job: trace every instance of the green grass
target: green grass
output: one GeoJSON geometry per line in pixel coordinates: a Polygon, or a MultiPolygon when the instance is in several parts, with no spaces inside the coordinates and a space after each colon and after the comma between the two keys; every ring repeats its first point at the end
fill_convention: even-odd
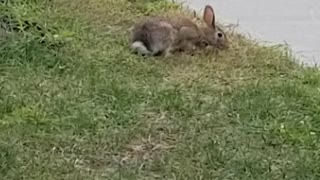
{"type": "Polygon", "coordinates": [[[182,54],[170,59],[155,57],[144,58],[133,54],[128,48],[128,29],[141,17],[165,12],[170,13],[187,13],[178,6],[164,1],[130,0],[83,0],[71,1],[67,0],[29,1],[16,0],[1,8],[6,16],[1,16],[2,20],[11,20],[5,25],[11,33],[0,36],[0,179],[44,179],[48,180],[65,179],[200,179],[309,179],[320,179],[320,145],[319,141],[320,127],[320,72],[312,68],[303,68],[292,62],[293,58],[285,47],[264,47],[237,34],[229,32],[232,43],[229,50],[215,53],[192,56],[182,54]],[[35,22],[40,29],[33,26],[25,29],[24,21],[35,22]],[[24,29],[21,33],[16,29],[24,29]]]}

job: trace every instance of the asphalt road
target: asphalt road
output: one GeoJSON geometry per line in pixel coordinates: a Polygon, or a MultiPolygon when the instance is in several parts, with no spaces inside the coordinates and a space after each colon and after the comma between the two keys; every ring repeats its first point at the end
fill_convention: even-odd
{"type": "Polygon", "coordinates": [[[214,7],[216,13],[217,21],[229,24],[239,24],[238,30],[244,33],[248,33],[254,38],[266,42],[281,44],[288,44],[295,54],[305,65],[320,65],[320,0],[309,0],[305,1],[299,0],[177,0],[183,2],[191,8],[200,12],[207,3],[214,7]]]}

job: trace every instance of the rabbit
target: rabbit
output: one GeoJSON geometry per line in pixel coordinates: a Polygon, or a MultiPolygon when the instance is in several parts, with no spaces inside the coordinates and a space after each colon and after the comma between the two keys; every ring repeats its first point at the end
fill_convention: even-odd
{"type": "Polygon", "coordinates": [[[228,41],[224,32],[216,25],[215,21],[215,17],[213,9],[209,4],[205,8],[203,16],[203,20],[207,26],[201,27],[197,26],[194,21],[188,18],[182,17],[173,17],[169,18],[159,17],[154,17],[146,20],[135,25],[132,32],[131,44],[131,48],[136,52],[143,55],[158,55],[163,54],[167,56],[177,51],[193,51],[197,49],[207,49],[211,47],[223,49],[223,48],[228,47],[228,41]]]}

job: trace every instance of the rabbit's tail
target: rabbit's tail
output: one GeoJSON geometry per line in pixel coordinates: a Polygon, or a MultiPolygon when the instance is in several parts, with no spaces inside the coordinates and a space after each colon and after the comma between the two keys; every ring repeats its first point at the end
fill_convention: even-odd
{"type": "Polygon", "coordinates": [[[144,44],[143,42],[139,41],[134,41],[131,45],[131,49],[136,52],[142,55],[147,55],[151,54],[151,53],[144,44]]]}

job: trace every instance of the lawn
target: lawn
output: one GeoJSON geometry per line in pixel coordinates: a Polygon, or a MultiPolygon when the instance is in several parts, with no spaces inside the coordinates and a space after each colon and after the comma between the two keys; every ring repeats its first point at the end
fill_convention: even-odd
{"type": "Polygon", "coordinates": [[[320,72],[314,68],[304,68],[294,63],[290,52],[286,47],[278,46],[265,47],[236,33],[228,31],[231,43],[229,50],[196,55],[180,54],[170,58],[154,57],[143,57],[133,54],[128,47],[128,29],[138,20],[144,16],[164,13],[189,15],[188,11],[174,4],[161,0],[25,0],[5,1],[0,6],[0,23],[11,33],[0,32],[0,179],[6,180],[25,179],[35,180],[142,179],[190,179],[195,180],[224,179],[228,180],[299,179],[320,179],[320,72]]]}

